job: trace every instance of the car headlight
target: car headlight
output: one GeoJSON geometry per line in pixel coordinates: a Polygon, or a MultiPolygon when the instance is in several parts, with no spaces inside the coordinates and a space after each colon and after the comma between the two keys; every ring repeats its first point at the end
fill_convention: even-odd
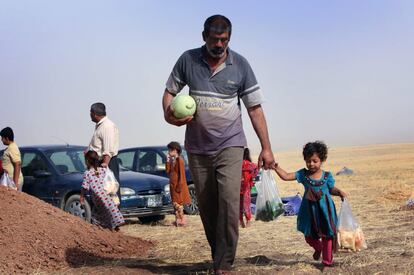
{"type": "Polygon", "coordinates": [[[136,193],[133,189],[124,187],[122,187],[121,186],[120,191],[121,196],[131,196],[136,194],[136,193]]]}
{"type": "Polygon", "coordinates": [[[164,186],[164,192],[167,194],[171,193],[170,192],[170,185],[168,184],[164,186]]]}

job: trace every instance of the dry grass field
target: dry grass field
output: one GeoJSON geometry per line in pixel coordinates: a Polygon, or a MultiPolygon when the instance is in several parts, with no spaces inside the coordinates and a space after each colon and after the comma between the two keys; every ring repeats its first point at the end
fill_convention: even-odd
{"type": "MultiPolygon", "coordinates": [[[[344,166],[353,169],[356,174],[349,176],[335,176],[337,186],[347,192],[354,213],[362,227],[368,244],[368,249],[357,253],[343,252],[333,255],[336,263],[333,268],[323,269],[321,265],[312,259],[312,250],[305,242],[302,234],[296,231],[296,217],[282,217],[272,222],[254,222],[251,227],[246,229],[240,228],[240,238],[234,270],[234,274],[317,274],[322,272],[329,274],[414,274],[414,211],[401,208],[410,196],[414,196],[414,144],[394,144],[330,149],[324,169],[335,173],[344,166]]],[[[131,259],[114,263],[106,267],[105,271],[125,274],[134,273],[181,274],[207,274],[210,267],[210,256],[208,244],[205,237],[199,216],[189,216],[189,225],[185,228],[176,228],[168,225],[173,221],[173,216],[168,216],[163,222],[153,225],[143,225],[133,221],[121,229],[126,234],[154,241],[156,245],[150,256],[139,259],[131,259]]],[[[305,166],[300,151],[277,154],[277,159],[280,165],[288,171],[295,171],[305,166]]],[[[282,196],[294,195],[298,192],[303,193],[303,188],[295,182],[283,182],[277,178],[278,186],[282,196]]],[[[338,215],[341,203],[339,199],[335,198],[338,215]]],[[[88,274],[91,269],[84,269],[88,274]]]]}

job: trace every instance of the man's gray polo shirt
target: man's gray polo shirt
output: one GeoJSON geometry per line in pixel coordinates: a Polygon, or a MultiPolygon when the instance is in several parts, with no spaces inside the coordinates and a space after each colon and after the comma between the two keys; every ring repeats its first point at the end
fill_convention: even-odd
{"type": "Polygon", "coordinates": [[[263,103],[263,96],[254,74],[249,64],[246,59],[237,53],[229,49],[226,61],[212,74],[208,64],[203,57],[204,45],[203,47],[186,51],[182,55],[178,60],[173,69],[166,84],[167,90],[173,94],[177,94],[182,90],[185,85],[189,85],[189,93],[195,100],[197,104],[197,109],[193,120],[187,125],[185,139],[185,147],[188,152],[196,154],[211,155],[227,147],[240,146],[247,146],[247,144],[242,125],[240,98],[247,108],[263,103]]]}

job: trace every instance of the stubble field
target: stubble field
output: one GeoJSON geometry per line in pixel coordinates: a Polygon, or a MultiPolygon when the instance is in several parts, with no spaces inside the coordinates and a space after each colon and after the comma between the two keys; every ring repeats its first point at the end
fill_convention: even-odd
{"type": "MultiPolygon", "coordinates": [[[[334,255],[335,267],[325,269],[317,262],[312,259],[312,250],[305,242],[302,234],[296,231],[296,217],[282,217],[272,222],[253,222],[250,228],[240,228],[240,238],[234,270],[234,274],[318,274],[322,272],[329,274],[414,274],[414,210],[403,209],[407,199],[414,196],[414,144],[394,144],[330,149],[324,169],[335,173],[345,166],[354,170],[355,174],[348,176],[335,176],[337,187],[348,193],[353,212],[361,225],[368,244],[368,249],[357,253],[342,252],[334,255]]],[[[188,226],[184,228],[177,228],[170,226],[174,216],[168,216],[164,221],[151,225],[145,225],[132,221],[121,229],[124,234],[156,242],[155,246],[148,256],[134,255],[134,258],[102,263],[105,265],[67,270],[69,273],[82,273],[153,274],[208,274],[211,267],[210,252],[199,216],[188,216],[188,226]]],[[[280,165],[288,171],[295,171],[305,166],[300,152],[278,153],[277,158],[280,165]]],[[[303,187],[295,182],[284,182],[276,177],[281,196],[288,196],[303,192],[303,187]]],[[[338,215],[341,203],[339,199],[335,198],[338,215]]]]}

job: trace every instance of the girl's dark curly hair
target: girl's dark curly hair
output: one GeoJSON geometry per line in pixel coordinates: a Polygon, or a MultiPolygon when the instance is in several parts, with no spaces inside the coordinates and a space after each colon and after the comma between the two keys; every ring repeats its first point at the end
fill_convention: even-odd
{"type": "Polygon", "coordinates": [[[303,154],[304,160],[306,160],[313,156],[312,155],[316,153],[322,162],[326,161],[328,153],[328,149],[325,143],[321,141],[317,141],[313,142],[310,142],[306,144],[303,148],[303,154]]]}

